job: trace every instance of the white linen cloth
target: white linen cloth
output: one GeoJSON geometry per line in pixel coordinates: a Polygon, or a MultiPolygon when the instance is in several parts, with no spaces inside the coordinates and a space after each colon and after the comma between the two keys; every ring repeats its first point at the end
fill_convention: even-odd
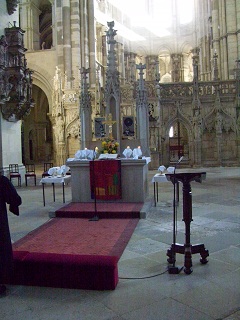
{"type": "Polygon", "coordinates": [[[132,149],[128,148],[127,148],[123,151],[123,155],[127,158],[130,158],[131,157],[133,153],[132,149]]]}
{"type": "Polygon", "coordinates": [[[137,158],[142,156],[142,153],[141,148],[134,148],[133,151],[133,158],[135,159],[139,159],[137,158]]]}
{"type": "Polygon", "coordinates": [[[60,167],[52,167],[48,170],[48,174],[51,176],[54,176],[62,174],[60,172],[60,167]]]}
{"type": "Polygon", "coordinates": [[[66,174],[70,169],[71,168],[65,165],[62,165],[60,169],[60,171],[62,175],[66,175],[66,174]]]}
{"type": "Polygon", "coordinates": [[[174,173],[175,169],[175,167],[168,167],[167,169],[168,173],[171,173],[169,174],[174,173]]]}
{"type": "Polygon", "coordinates": [[[161,165],[160,167],[159,165],[158,171],[162,172],[160,173],[162,174],[166,169],[167,168],[163,165],[161,165]]]}
{"type": "Polygon", "coordinates": [[[95,154],[94,150],[86,149],[82,150],[78,150],[75,155],[75,159],[86,160],[86,159],[89,160],[93,160],[95,155],[95,154]]]}
{"type": "Polygon", "coordinates": [[[58,184],[68,184],[71,180],[71,175],[68,175],[63,177],[59,176],[60,177],[54,176],[56,177],[51,176],[43,178],[40,180],[40,184],[53,184],[51,183],[58,184]]]}
{"type": "Polygon", "coordinates": [[[157,182],[158,183],[164,182],[168,182],[168,181],[165,174],[155,174],[152,179],[151,182],[153,183],[157,182]]]}
{"type": "Polygon", "coordinates": [[[57,166],[59,167],[53,167],[48,170],[48,174],[51,176],[55,176],[66,175],[66,173],[71,169],[68,166],[64,165],[60,166],[62,167],[57,166]]]}

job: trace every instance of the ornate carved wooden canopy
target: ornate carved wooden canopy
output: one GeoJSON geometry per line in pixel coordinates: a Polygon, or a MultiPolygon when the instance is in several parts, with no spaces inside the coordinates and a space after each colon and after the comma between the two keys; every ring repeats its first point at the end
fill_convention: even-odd
{"type": "Polygon", "coordinates": [[[7,6],[7,10],[9,15],[13,14],[16,9],[19,2],[19,0],[6,0],[7,6]]]}

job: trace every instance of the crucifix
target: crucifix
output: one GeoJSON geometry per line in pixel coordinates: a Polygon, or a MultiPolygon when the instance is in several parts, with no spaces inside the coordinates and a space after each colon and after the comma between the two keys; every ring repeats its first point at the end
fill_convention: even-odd
{"type": "Polygon", "coordinates": [[[108,135],[110,139],[113,139],[112,131],[112,127],[114,123],[115,125],[116,121],[113,121],[112,118],[112,114],[110,113],[107,118],[107,120],[102,122],[102,123],[107,125],[109,129],[108,128],[109,134],[110,135],[108,135]]]}

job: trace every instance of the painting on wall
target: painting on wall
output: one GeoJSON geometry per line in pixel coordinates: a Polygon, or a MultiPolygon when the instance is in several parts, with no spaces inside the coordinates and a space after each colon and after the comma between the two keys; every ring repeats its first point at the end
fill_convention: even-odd
{"type": "Polygon", "coordinates": [[[123,117],[122,127],[123,131],[122,133],[124,138],[130,137],[134,137],[135,135],[134,121],[134,117],[132,116],[127,116],[123,117]]]}
{"type": "Polygon", "coordinates": [[[94,120],[94,126],[95,138],[101,138],[105,137],[106,133],[106,128],[105,124],[102,123],[106,120],[105,119],[104,117],[96,117],[94,120]]]}

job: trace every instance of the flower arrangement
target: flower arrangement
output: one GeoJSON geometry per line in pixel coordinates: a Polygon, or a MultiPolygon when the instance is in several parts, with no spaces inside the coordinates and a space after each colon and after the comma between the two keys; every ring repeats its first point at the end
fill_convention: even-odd
{"type": "Polygon", "coordinates": [[[119,143],[112,139],[108,138],[107,138],[102,141],[102,148],[101,153],[110,154],[117,154],[117,150],[119,145],[119,143]]]}

